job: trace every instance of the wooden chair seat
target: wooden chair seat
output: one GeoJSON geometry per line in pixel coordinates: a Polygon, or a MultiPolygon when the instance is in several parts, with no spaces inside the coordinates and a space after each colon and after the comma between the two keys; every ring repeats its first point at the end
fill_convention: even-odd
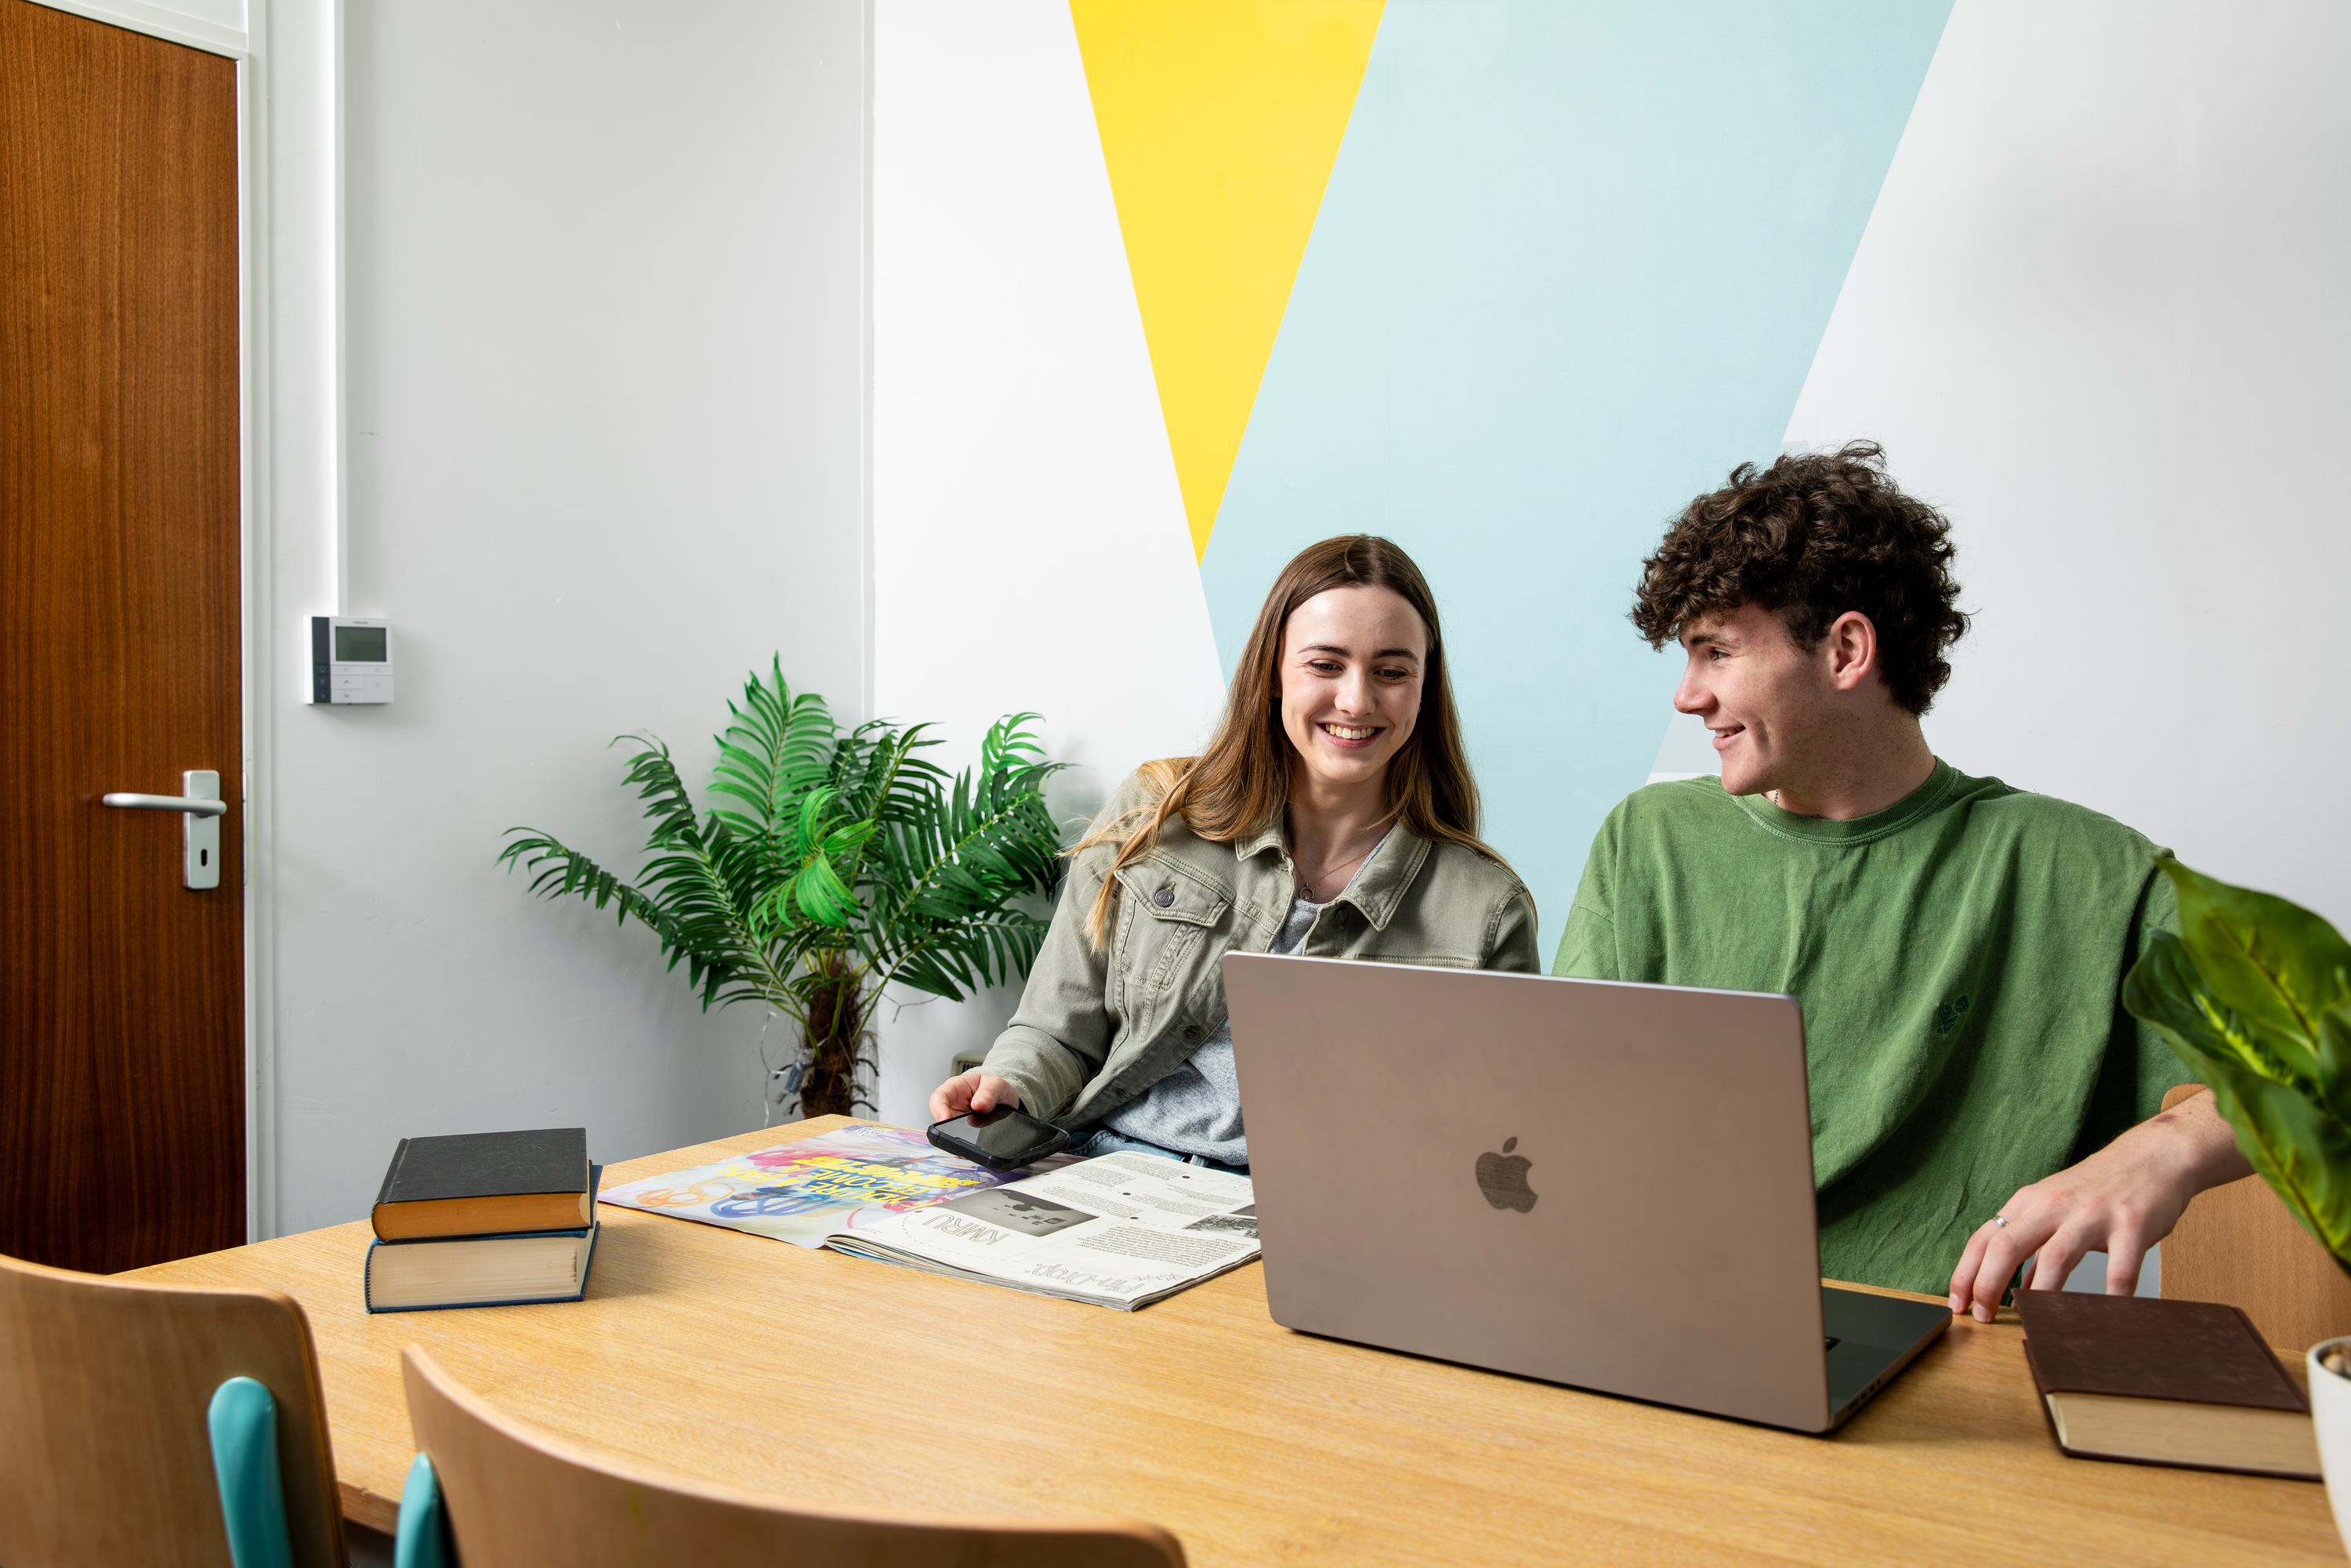
{"type": "Polygon", "coordinates": [[[1150,1523],[1110,1520],[924,1519],[809,1507],[615,1460],[501,1413],[445,1375],[421,1347],[403,1351],[404,1383],[414,1441],[432,1464],[463,1568],[1182,1568],[1185,1554],[1173,1534],[1150,1523]]]}

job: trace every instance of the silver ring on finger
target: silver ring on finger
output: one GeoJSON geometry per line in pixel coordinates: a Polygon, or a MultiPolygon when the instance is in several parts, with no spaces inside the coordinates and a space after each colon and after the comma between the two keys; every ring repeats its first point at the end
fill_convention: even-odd
{"type": "Polygon", "coordinates": [[[1996,1227],[2002,1228],[2008,1228],[2010,1223],[2003,1215],[1995,1215],[1991,1222],[1996,1227]]]}

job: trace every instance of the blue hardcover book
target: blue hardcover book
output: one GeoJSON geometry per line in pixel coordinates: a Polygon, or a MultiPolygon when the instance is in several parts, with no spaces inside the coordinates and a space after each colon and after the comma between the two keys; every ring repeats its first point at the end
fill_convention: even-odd
{"type": "Polygon", "coordinates": [[[367,1255],[363,1288],[365,1304],[370,1313],[463,1307],[570,1301],[582,1299],[601,1228],[601,1222],[581,1229],[517,1233],[507,1235],[372,1242],[367,1255]]]}

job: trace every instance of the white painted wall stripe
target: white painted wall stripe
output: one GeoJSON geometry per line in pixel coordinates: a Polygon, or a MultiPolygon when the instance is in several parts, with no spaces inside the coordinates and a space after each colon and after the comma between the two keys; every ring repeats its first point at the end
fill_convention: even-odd
{"type": "Polygon", "coordinates": [[[2340,285],[2351,242],[2351,103],[2339,86],[2351,57],[2351,9],[2323,0],[2254,0],[2221,10],[2177,0],[1959,0],[1786,434],[1818,448],[1860,435],[1884,441],[1896,476],[1953,517],[1973,631],[1954,653],[1955,680],[1927,722],[1930,741],[1955,767],[2090,805],[2137,827],[2204,871],[2288,896],[2351,923],[2351,843],[2334,829],[2351,737],[2335,718],[2335,610],[2351,581],[2351,507],[2338,476],[2342,431],[2351,427],[2351,297],[2340,285]]]}
{"type": "MultiPolygon", "coordinates": [[[[873,167],[875,705],[881,716],[938,722],[950,766],[971,757],[987,725],[1008,710],[1040,710],[1052,756],[1075,764],[1054,795],[1062,815],[1089,814],[1140,760],[1196,750],[1215,721],[1224,687],[1070,14],[1057,0],[894,0],[876,12],[873,167]]],[[[955,1051],[986,1046],[1014,998],[1005,992],[970,1005],[930,1003],[883,1019],[883,1117],[914,1122],[955,1051]]]]}

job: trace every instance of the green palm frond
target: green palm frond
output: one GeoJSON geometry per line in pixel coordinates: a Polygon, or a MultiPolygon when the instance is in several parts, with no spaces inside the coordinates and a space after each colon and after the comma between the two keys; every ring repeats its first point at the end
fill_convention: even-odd
{"type": "Polygon", "coordinates": [[[1041,940],[1046,922],[1010,908],[1019,898],[1047,899],[1055,892],[1061,867],[1060,835],[1042,800],[1041,784],[1060,766],[1040,761],[1041,748],[1025,727],[1035,716],[1023,713],[998,722],[983,743],[981,766],[905,806],[884,826],[893,852],[875,857],[875,925],[867,946],[883,978],[953,998],[1027,972],[1041,940]]]}
{"type": "Polygon", "coordinates": [[[754,674],[747,682],[743,705],[728,704],[734,721],[716,740],[718,754],[711,792],[730,797],[749,808],[747,813],[716,805],[711,811],[741,834],[764,837],[792,812],[799,797],[826,782],[838,727],[822,696],[813,694],[790,696],[778,660],[772,672],[772,685],[754,674]]]}
{"type": "Polygon", "coordinates": [[[777,660],[767,675],[752,672],[717,743],[709,811],[699,812],[662,742],[642,735],[624,778],[644,803],[647,860],[632,885],[546,832],[513,828],[499,862],[531,872],[530,892],[546,898],[579,897],[653,928],[672,969],[683,964],[705,1009],[757,998],[807,1026],[812,1008],[835,1009],[844,983],[867,999],[893,982],[955,999],[1027,974],[1048,927],[1035,909],[1054,894],[1062,867],[1061,836],[1041,791],[1060,765],[1047,760],[1032,712],[1009,715],[987,729],[977,768],[953,776],[921,754],[938,744],[928,725],[869,721],[843,733],[820,695],[790,693],[777,660]]]}
{"type": "Polygon", "coordinates": [[[626,884],[585,854],[549,836],[525,829],[514,829],[499,860],[532,871],[531,892],[546,898],[580,896],[598,908],[615,907],[616,919],[624,924],[632,915],[655,932],[670,969],[685,963],[690,985],[701,994],[705,1009],[758,996],[762,956],[726,906],[723,886],[704,857],[690,853],[666,855],[650,864],[644,888],[626,884]]]}

